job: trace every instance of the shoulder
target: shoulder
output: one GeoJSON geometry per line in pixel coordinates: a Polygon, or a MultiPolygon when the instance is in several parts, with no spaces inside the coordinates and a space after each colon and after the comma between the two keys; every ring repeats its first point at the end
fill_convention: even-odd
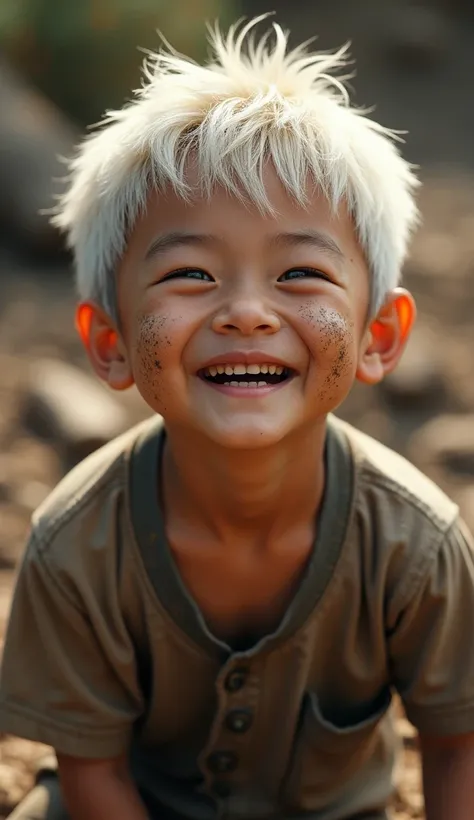
{"type": "Polygon", "coordinates": [[[137,440],[154,426],[160,427],[159,419],[151,418],[134,427],[96,451],[72,469],[59,483],[32,516],[31,543],[35,545],[35,552],[42,555],[43,559],[63,567],[77,560],[78,553],[88,551],[93,543],[97,553],[107,548],[113,539],[118,537],[117,526],[126,514],[131,456],[137,440]]]}
{"type": "Polygon", "coordinates": [[[458,515],[458,507],[438,486],[406,459],[391,449],[339,419],[335,419],[334,423],[345,435],[349,443],[354,463],[356,501],[375,510],[381,506],[386,516],[391,509],[399,517],[400,527],[408,519],[417,518],[420,525],[425,525],[429,529],[443,534],[449,529],[458,515]]]}
{"type": "Polygon", "coordinates": [[[370,597],[384,602],[388,610],[399,612],[433,572],[442,557],[446,543],[459,526],[459,511],[457,505],[432,481],[403,457],[337,418],[334,423],[348,443],[353,465],[353,492],[351,512],[346,537],[347,548],[346,552],[348,571],[353,575],[361,572],[361,581],[370,597]]]}

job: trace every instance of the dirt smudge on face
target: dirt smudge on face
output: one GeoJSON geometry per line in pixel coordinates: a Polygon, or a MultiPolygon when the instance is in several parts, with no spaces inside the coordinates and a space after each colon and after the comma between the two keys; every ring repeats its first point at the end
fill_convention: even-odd
{"type": "Polygon", "coordinates": [[[157,352],[172,341],[163,333],[167,323],[166,317],[162,316],[148,315],[140,319],[137,338],[137,356],[141,379],[156,401],[162,404],[163,398],[159,375],[162,370],[162,365],[157,352]]]}
{"type": "Polygon", "coordinates": [[[342,314],[336,310],[327,308],[321,305],[317,306],[312,302],[308,302],[299,309],[300,316],[315,328],[317,328],[320,341],[319,349],[327,361],[327,374],[321,387],[320,398],[330,398],[329,393],[336,388],[341,379],[351,371],[353,366],[353,356],[352,349],[354,324],[342,314]]]}

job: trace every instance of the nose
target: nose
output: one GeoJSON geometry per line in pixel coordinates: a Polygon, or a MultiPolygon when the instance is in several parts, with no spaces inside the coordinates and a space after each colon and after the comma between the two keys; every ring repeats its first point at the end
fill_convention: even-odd
{"type": "Polygon", "coordinates": [[[238,333],[244,336],[251,336],[255,334],[274,334],[282,327],[279,317],[270,307],[262,296],[251,289],[229,298],[228,302],[214,315],[212,322],[212,329],[216,332],[222,334],[238,333]]]}

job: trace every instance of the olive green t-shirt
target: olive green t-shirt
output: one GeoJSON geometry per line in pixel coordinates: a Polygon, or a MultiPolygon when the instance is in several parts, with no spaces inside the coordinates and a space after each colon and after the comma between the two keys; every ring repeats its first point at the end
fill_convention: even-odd
{"type": "Polygon", "coordinates": [[[34,516],[31,535],[18,578],[5,645],[0,687],[0,730],[49,744],[63,754],[102,759],[129,751],[132,770],[152,820],[175,817],[192,820],[308,817],[315,820],[383,817],[391,794],[395,743],[389,708],[394,690],[401,695],[409,718],[422,733],[455,734],[474,731],[474,547],[452,501],[404,459],[334,418],[329,419],[325,452],[327,481],[315,528],[315,540],[302,582],[277,630],[240,652],[214,637],[182,582],[168,545],[158,499],[161,456],[165,435],[160,419],[151,419],[92,455],[66,476],[34,516]]]}

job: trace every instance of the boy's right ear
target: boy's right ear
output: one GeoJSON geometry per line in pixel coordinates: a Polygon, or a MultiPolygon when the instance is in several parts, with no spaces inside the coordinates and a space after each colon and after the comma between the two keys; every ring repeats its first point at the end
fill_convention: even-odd
{"type": "Polygon", "coordinates": [[[81,302],[76,309],[75,324],[92,366],[99,377],[115,390],[123,390],[133,385],[134,381],[127,350],[121,336],[112,320],[105,311],[93,302],[81,302]]]}

